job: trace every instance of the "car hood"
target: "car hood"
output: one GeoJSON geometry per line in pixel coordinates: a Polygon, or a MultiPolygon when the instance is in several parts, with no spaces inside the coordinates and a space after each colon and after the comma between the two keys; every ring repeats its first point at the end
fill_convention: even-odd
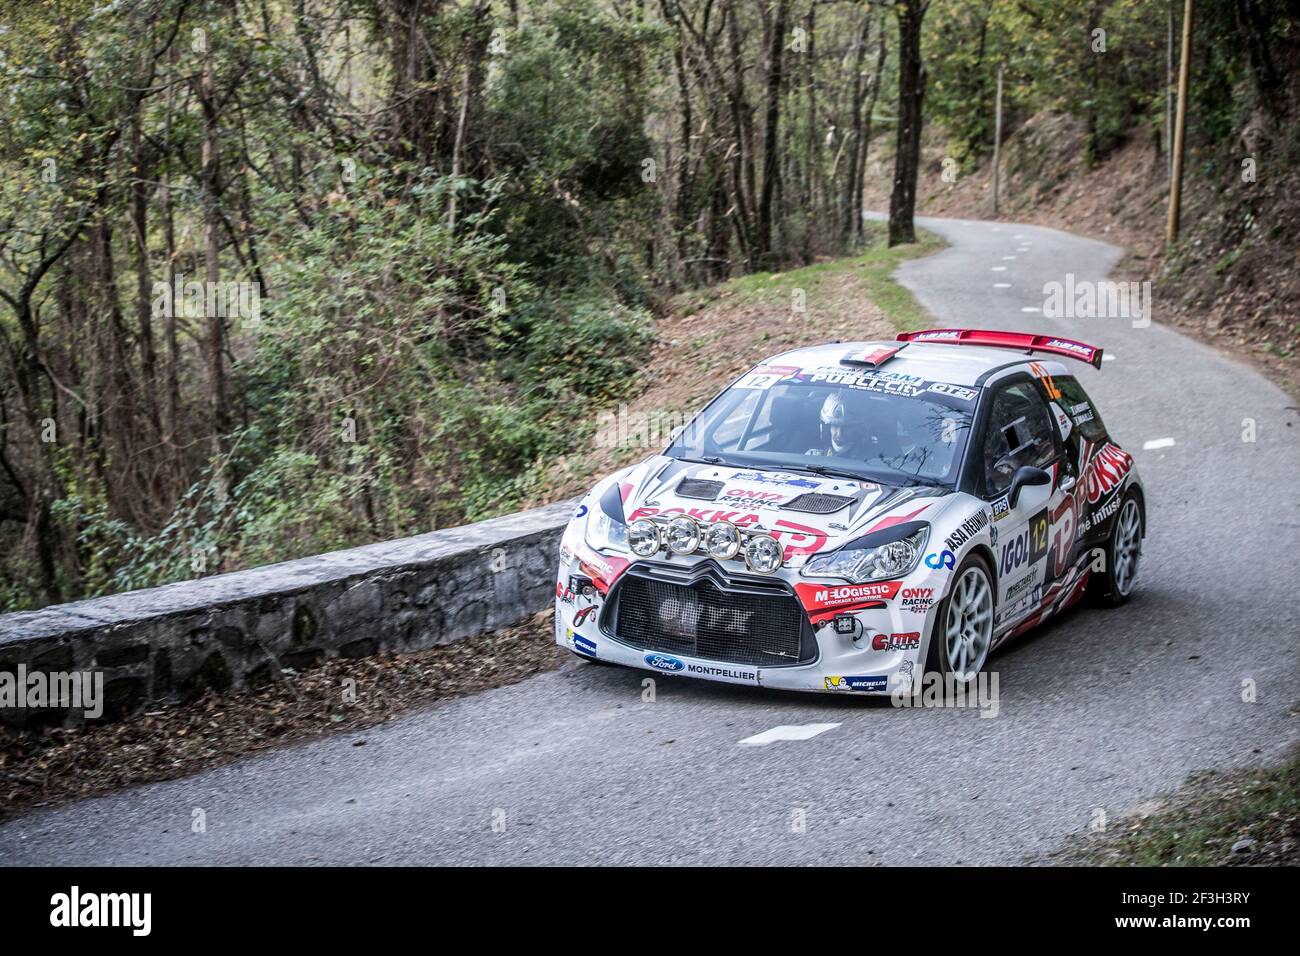
{"type": "Polygon", "coordinates": [[[706,522],[727,520],[745,529],[769,531],[785,545],[787,562],[835,548],[861,534],[901,522],[924,519],[926,510],[948,491],[930,487],[896,487],[880,483],[819,476],[801,472],[755,467],[737,467],[692,463],[657,455],[616,478],[626,521],[657,515],[686,514],[706,522]]]}

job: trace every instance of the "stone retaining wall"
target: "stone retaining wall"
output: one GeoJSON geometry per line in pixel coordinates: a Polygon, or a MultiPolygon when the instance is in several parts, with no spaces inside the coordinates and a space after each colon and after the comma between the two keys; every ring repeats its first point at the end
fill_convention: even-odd
{"type": "MultiPolygon", "coordinates": [[[[0,617],[0,673],[37,672],[103,672],[105,719],[121,719],[150,705],[183,702],[210,690],[223,691],[253,688],[277,678],[282,668],[306,669],[330,657],[362,657],[384,651],[418,651],[513,624],[546,607],[553,598],[559,537],[574,505],[564,503],[469,525],[274,565],[0,617]]],[[[0,721],[12,725],[79,723],[83,712],[67,708],[35,710],[0,706],[0,721]]]]}

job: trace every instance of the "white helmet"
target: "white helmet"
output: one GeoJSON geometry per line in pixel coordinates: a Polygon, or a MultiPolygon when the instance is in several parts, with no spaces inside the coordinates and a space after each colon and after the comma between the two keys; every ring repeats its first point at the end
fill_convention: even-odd
{"type": "Polygon", "coordinates": [[[820,422],[823,427],[823,434],[829,433],[829,439],[832,450],[838,454],[846,450],[848,446],[846,431],[848,417],[844,402],[839,392],[830,393],[823,403],[820,413],[820,422]]]}

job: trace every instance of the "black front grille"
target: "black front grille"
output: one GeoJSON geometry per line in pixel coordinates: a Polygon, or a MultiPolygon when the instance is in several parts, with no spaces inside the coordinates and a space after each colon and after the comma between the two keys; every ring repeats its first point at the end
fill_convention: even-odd
{"type": "Polygon", "coordinates": [[[612,618],[615,638],[639,649],[675,653],[722,662],[768,667],[804,663],[816,658],[816,643],[800,605],[790,592],[774,582],[732,590],[716,580],[717,575],[698,576],[690,582],[669,581],[629,571],[617,586],[612,618]]]}
{"type": "Polygon", "coordinates": [[[807,493],[800,495],[783,505],[783,509],[819,514],[827,514],[832,513],[852,504],[854,499],[850,497],[821,493],[807,493]]]}

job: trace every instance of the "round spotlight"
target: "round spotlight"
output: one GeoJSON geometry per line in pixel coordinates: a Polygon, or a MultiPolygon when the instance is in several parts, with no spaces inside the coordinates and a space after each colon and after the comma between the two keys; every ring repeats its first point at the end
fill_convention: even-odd
{"type": "Polygon", "coordinates": [[[694,553],[699,547],[701,534],[699,525],[694,519],[686,516],[679,516],[672,519],[667,526],[666,535],[667,546],[672,552],[684,555],[694,553]]]}
{"type": "Polygon", "coordinates": [[[656,553],[661,547],[660,535],[658,527],[654,522],[646,518],[642,518],[634,521],[629,525],[628,532],[629,547],[634,554],[643,557],[647,557],[656,553]]]}
{"type": "Polygon", "coordinates": [[[719,521],[709,525],[704,534],[704,547],[708,554],[715,559],[724,560],[734,558],[740,550],[740,533],[736,526],[727,521],[719,521]]]}
{"type": "Polygon", "coordinates": [[[781,567],[783,558],[783,550],[780,544],[772,537],[766,534],[759,534],[749,538],[745,548],[745,561],[750,570],[760,573],[773,573],[781,567]]]}

